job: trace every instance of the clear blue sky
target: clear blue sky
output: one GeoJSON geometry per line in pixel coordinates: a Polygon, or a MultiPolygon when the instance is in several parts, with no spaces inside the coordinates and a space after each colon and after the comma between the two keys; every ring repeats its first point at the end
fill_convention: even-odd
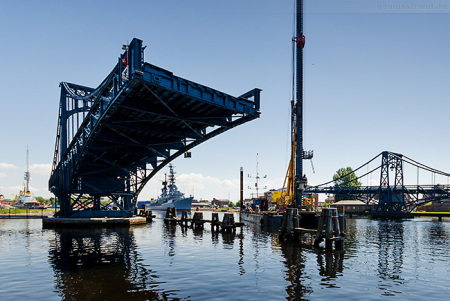
{"type": "MultiPolygon", "coordinates": [[[[0,76],[0,193],[9,198],[18,193],[23,180],[27,144],[30,150],[31,191],[37,196],[50,197],[47,186],[54,150],[61,80],[96,88],[115,65],[123,44],[137,37],[146,44],[145,61],[171,71],[177,75],[236,96],[256,87],[262,89],[262,118],[229,131],[194,149],[191,159],[177,159],[174,163],[179,176],[179,189],[203,199],[224,198],[239,199],[239,167],[244,167],[244,174],[256,175],[256,154],[259,153],[259,173],[268,177],[259,184],[268,188],[281,188],[289,157],[289,116],[291,92],[291,39],[293,35],[294,0],[226,0],[66,1],[16,1],[2,0],[0,4],[0,25],[2,69],[0,76]]],[[[394,151],[441,170],[450,172],[448,125],[450,81],[450,0],[332,0],[304,0],[304,29],[306,37],[304,81],[304,146],[315,151],[313,174],[309,161],[304,164],[310,184],[319,184],[330,180],[337,169],[346,166],[357,167],[385,149],[394,151]]],[[[141,200],[158,195],[163,174],[158,174],[143,192],[141,200]]],[[[245,189],[246,198],[257,191],[245,189]]],[[[247,178],[245,186],[253,186],[251,179],[247,178]]]]}

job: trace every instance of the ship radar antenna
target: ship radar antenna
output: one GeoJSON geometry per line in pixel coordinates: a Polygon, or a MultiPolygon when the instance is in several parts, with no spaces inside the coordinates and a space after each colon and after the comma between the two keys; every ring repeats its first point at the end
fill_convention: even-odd
{"type": "Polygon", "coordinates": [[[174,166],[171,164],[169,164],[169,187],[172,187],[175,183],[175,173],[173,169],[174,166]]]}

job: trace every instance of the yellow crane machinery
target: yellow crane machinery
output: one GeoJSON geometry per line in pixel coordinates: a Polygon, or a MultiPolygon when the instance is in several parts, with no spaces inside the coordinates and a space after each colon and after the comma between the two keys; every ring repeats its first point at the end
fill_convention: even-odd
{"type": "Polygon", "coordinates": [[[313,210],[314,208],[316,198],[316,194],[314,193],[309,193],[305,195],[304,195],[302,200],[302,204],[305,206],[306,206],[307,210],[313,210]]]}
{"type": "Polygon", "coordinates": [[[296,152],[295,125],[293,125],[293,136],[291,140],[291,156],[288,168],[281,193],[281,197],[277,200],[277,206],[279,209],[283,209],[295,203],[295,154],[296,152]]]}
{"type": "MultiPolygon", "coordinates": [[[[286,175],[281,192],[281,196],[277,200],[277,205],[278,209],[282,209],[296,205],[296,190],[295,180],[296,176],[295,161],[296,147],[296,143],[295,139],[292,139],[291,153],[291,157],[286,175]]],[[[314,207],[315,199],[315,193],[310,193],[312,194],[302,195],[301,206],[311,211],[314,207]]],[[[306,188],[307,182],[306,176],[303,176],[300,184],[306,188]]],[[[312,156],[307,151],[308,159],[312,156]]],[[[294,138],[295,136],[295,129],[294,131],[294,138]]],[[[304,154],[306,152],[301,152],[304,154]]]]}

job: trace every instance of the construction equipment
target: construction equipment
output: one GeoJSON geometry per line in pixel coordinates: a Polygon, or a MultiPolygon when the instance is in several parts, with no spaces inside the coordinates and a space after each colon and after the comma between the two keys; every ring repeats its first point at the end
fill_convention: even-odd
{"type": "Polygon", "coordinates": [[[303,159],[312,159],[313,155],[313,151],[304,151],[303,148],[303,50],[305,43],[305,37],[303,34],[303,0],[296,0],[296,35],[292,40],[296,55],[293,59],[294,71],[292,75],[292,82],[296,82],[295,92],[293,87],[292,95],[295,95],[295,100],[291,100],[291,157],[283,186],[281,196],[277,202],[278,208],[295,207],[304,209],[308,206],[304,204],[303,195],[303,191],[305,190],[307,183],[306,175],[303,174],[303,159]]]}
{"type": "Polygon", "coordinates": [[[302,202],[303,206],[306,206],[307,210],[311,210],[311,212],[314,208],[315,207],[316,195],[315,193],[306,193],[303,197],[303,198],[302,202]]]}

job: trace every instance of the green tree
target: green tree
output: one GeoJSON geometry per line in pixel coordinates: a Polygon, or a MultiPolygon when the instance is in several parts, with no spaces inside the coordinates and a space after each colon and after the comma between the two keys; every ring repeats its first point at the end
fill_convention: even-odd
{"type": "Polygon", "coordinates": [[[37,199],[35,200],[41,203],[41,204],[52,205],[54,204],[55,200],[52,196],[50,199],[43,198],[45,197],[38,196],[34,198],[37,199]]]}
{"type": "MultiPolygon", "coordinates": [[[[336,186],[348,187],[352,187],[359,188],[361,185],[354,172],[351,167],[346,167],[348,168],[341,168],[333,175],[333,179],[336,186]]],[[[335,195],[335,202],[337,202],[349,198],[339,195],[335,195]]]]}
{"type": "Polygon", "coordinates": [[[236,207],[240,208],[241,204],[240,200],[239,202],[238,200],[235,205],[236,207]]]}
{"type": "Polygon", "coordinates": [[[232,208],[233,206],[234,208],[234,203],[230,201],[228,205],[228,207],[232,208]]]}
{"type": "Polygon", "coordinates": [[[40,202],[42,204],[48,204],[48,200],[42,197],[38,196],[34,198],[36,199],[36,201],[40,202]]]}

